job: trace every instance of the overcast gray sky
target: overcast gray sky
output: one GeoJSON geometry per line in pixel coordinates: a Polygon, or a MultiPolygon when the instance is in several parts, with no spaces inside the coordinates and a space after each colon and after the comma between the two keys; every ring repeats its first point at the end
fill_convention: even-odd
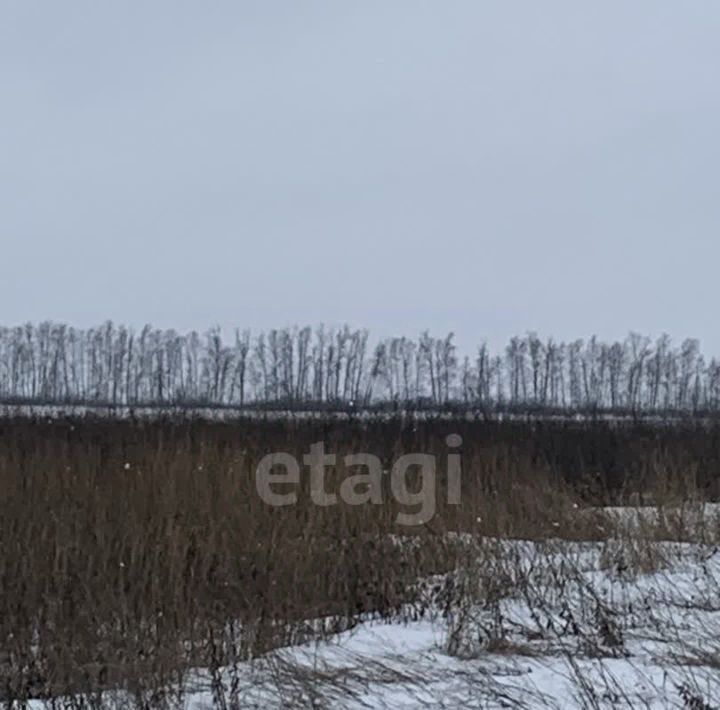
{"type": "Polygon", "coordinates": [[[3,0],[0,12],[0,304],[4,324],[49,318],[86,326],[106,319],[186,329],[212,325],[261,327],[346,322],[381,334],[455,331],[466,348],[487,337],[493,344],[529,330],[559,337],[621,337],[630,330],[701,337],[707,351],[720,353],[717,311],[720,255],[720,4],[715,0],[559,1],[402,0],[299,2],[43,2],[3,0]]]}

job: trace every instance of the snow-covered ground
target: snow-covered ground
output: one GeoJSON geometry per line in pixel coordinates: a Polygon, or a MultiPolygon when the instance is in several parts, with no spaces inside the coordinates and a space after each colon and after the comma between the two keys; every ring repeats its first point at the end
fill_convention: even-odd
{"type": "MultiPolygon", "coordinates": [[[[636,537],[588,543],[473,540],[468,564],[451,575],[426,580],[420,587],[419,602],[394,621],[362,620],[351,630],[324,640],[280,650],[228,670],[193,672],[181,686],[168,690],[169,705],[197,710],[214,707],[257,708],[303,707],[316,708],[680,708],[704,710],[720,706],[720,549],[710,544],[653,542],[636,537]]],[[[107,696],[107,705],[122,704],[122,695],[107,696]]]]}
{"type": "Polygon", "coordinates": [[[339,420],[411,418],[417,420],[476,421],[480,419],[501,422],[520,421],[570,422],[597,421],[609,423],[633,423],[638,421],[660,427],[672,426],[684,421],[690,421],[695,425],[711,425],[717,421],[717,417],[686,413],[662,414],[650,412],[640,413],[585,413],[569,411],[517,412],[478,408],[462,408],[457,409],[396,407],[386,408],[375,406],[364,407],[351,404],[303,408],[268,405],[216,405],[212,406],[160,404],[118,405],[97,403],[75,404],[41,404],[0,402],[0,418],[17,417],[45,418],[49,420],[91,416],[115,419],[153,419],[172,416],[213,421],[231,421],[238,418],[250,418],[270,420],[319,419],[339,420]]]}
{"type": "MultiPolygon", "coordinates": [[[[264,707],[283,704],[283,692],[295,693],[296,702],[313,706],[313,694],[332,707],[422,708],[515,707],[583,708],[588,707],[704,707],[699,704],[720,697],[720,551],[692,545],[655,544],[656,559],[629,559],[633,552],[620,542],[594,545],[491,543],[489,569],[484,559],[452,580],[437,580],[427,591],[435,596],[429,617],[403,623],[375,624],[367,622],[327,642],[292,648],[246,669],[245,700],[264,707]]],[[[209,699],[198,697],[194,707],[200,708],[209,699]]]]}
{"type": "MultiPolygon", "coordinates": [[[[466,570],[454,582],[455,599],[447,599],[448,580],[439,581],[428,591],[436,595],[433,613],[429,617],[403,623],[375,624],[367,622],[327,642],[288,649],[245,670],[244,705],[254,702],[259,707],[294,705],[358,708],[467,708],[516,707],[539,708],[650,707],[709,708],[711,700],[720,700],[720,551],[692,545],[656,544],[653,559],[629,559],[634,553],[621,543],[597,545],[506,543],[493,545],[491,569],[466,570]]],[[[208,698],[197,697],[194,708],[207,707],[208,698]]]]}

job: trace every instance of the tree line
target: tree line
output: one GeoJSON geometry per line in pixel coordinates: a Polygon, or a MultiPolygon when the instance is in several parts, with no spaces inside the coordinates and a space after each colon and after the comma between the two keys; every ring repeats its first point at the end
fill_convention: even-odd
{"type": "Polygon", "coordinates": [[[146,326],[138,331],[108,321],[100,327],[81,329],[50,322],[0,329],[0,397],[1,401],[51,404],[76,403],[127,406],[155,405],[248,407],[261,406],[365,408],[378,406],[429,407],[465,406],[485,409],[667,412],[671,411],[716,412],[720,410],[720,360],[703,356],[698,340],[687,339],[676,345],[666,334],[654,340],[633,332],[620,342],[602,342],[596,337],[565,342],[530,334],[513,338],[501,352],[482,344],[472,356],[460,356],[451,333],[440,338],[425,332],[416,338],[394,337],[371,341],[368,330],[326,326],[275,329],[254,334],[238,328],[229,338],[217,327],[204,332],[181,333],[146,326]]]}

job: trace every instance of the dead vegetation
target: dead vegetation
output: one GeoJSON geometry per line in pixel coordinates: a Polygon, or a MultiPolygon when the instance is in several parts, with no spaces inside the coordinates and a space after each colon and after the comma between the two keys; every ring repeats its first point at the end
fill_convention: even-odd
{"type": "MultiPolygon", "coordinates": [[[[704,514],[703,502],[715,496],[720,457],[719,432],[701,427],[652,429],[642,425],[391,420],[335,421],[312,420],[212,422],[186,419],[131,421],[93,419],[41,420],[19,419],[0,421],[0,698],[8,708],[35,699],[64,699],[65,707],[105,707],[110,693],[122,690],[122,702],[137,708],[177,707],[194,669],[207,669],[215,707],[246,707],[247,682],[237,669],[251,659],[283,658],[268,652],[349,629],[360,619],[416,618],[433,612],[444,615],[448,628],[447,652],[465,658],[485,654],[538,654],[548,642],[572,659],[578,654],[599,657],[623,653],[624,633],[615,610],[581,579],[583,557],[550,549],[554,541],[605,541],[595,565],[622,577],[660,572],[668,561],[657,540],[716,542],[720,531],[716,517],[704,514]],[[318,440],[337,453],[373,452],[388,466],[403,452],[433,453],[438,459],[437,514],[428,525],[410,529],[395,525],[400,505],[388,493],[382,505],[316,507],[311,502],[304,477],[297,505],[270,509],[256,494],[254,473],[261,457],[272,451],[288,451],[300,458],[318,440]],[[460,506],[448,505],[444,488],[448,433],[462,435],[463,493],[460,506]],[[523,599],[535,620],[520,634],[509,624],[501,605],[513,598],[523,599]],[[610,503],[640,502],[642,496],[660,506],[629,519],[599,508],[610,503]],[[582,590],[583,608],[556,609],[570,585],[582,590]],[[502,542],[512,539],[541,544],[529,558],[502,542]],[[559,643],[568,634],[583,642],[571,647],[559,643]]],[[[307,677],[277,663],[273,668],[313,707],[323,706],[307,677]]],[[[328,473],[328,488],[335,489],[349,472],[340,466],[328,473]]],[[[342,677],[323,676],[324,687],[342,688],[342,677]]]]}

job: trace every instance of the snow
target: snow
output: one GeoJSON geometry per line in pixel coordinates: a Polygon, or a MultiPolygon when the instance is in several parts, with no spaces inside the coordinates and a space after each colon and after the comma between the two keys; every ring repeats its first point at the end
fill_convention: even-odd
{"type": "MultiPolygon", "coordinates": [[[[688,708],[707,710],[720,698],[720,550],[711,545],[615,539],[597,543],[539,542],[488,539],[477,542],[477,563],[450,576],[428,579],[419,593],[424,602],[395,621],[361,620],[354,628],[330,638],[279,650],[222,672],[222,694],[238,701],[237,707],[387,708],[393,709],[428,708],[688,708]]],[[[181,706],[193,710],[215,707],[210,672],[198,670],[187,680],[181,706]]]]}

